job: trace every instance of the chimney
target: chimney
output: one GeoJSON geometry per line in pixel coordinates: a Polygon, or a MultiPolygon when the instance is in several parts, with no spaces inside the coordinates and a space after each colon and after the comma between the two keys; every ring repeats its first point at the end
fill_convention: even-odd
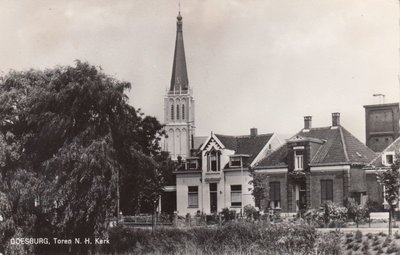
{"type": "Polygon", "coordinates": [[[338,112],[334,112],[336,113],[332,113],[332,126],[340,126],[340,113],[338,112]]]}
{"type": "Polygon", "coordinates": [[[258,131],[257,128],[252,128],[251,127],[250,132],[251,137],[254,137],[258,135],[258,131]]]}
{"type": "Polygon", "coordinates": [[[312,127],[312,116],[304,116],[304,129],[311,129],[312,127]]]}

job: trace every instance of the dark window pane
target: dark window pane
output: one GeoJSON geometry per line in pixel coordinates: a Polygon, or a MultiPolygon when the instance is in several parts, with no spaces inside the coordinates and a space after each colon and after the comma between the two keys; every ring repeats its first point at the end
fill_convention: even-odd
{"type": "Polygon", "coordinates": [[[231,190],[234,191],[241,191],[242,189],[241,185],[231,185],[231,190]]]}
{"type": "Polygon", "coordinates": [[[190,192],[198,192],[198,186],[190,186],[188,187],[189,191],[190,192]]]}

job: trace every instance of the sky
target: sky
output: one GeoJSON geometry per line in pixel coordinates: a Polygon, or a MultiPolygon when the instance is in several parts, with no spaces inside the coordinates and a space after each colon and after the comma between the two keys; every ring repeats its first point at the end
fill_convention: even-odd
{"type": "MultiPolygon", "coordinates": [[[[196,135],[209,135],[211,131],[224,134],[240,135],[249,134],[249,129],[255,127],[262,133],[294,134],[303,127],[303,117],[310,114],[313,118],[313,127],[331,126],[331,113],[340,112],[342,125],[359,139],[365,142],[365,115],[363,105],[379,103],[379,98],[371,96],[375,93],[385,94],[387,103],[399,101],[399,1],[392,0],[181,0],[181,13],[183,17],[183,31],[188,69],[189,85],[193,90],[196,103],[196,135]]],[[[178,11],[178,0],[57,0],[18,0],[1,0],[0,5],[2,12],[0,16],[0,71],[2,76],[11,70],[43,69],[63,65],[73,65],[76,58],[101,67],[104,72],[120,80],[131,82],[133,88],[128,92],[130,104],[141,109],[145,114],[155,116],[163,123],[164,95],[170,84],[176,31],[176,18],[178,11]]]]}

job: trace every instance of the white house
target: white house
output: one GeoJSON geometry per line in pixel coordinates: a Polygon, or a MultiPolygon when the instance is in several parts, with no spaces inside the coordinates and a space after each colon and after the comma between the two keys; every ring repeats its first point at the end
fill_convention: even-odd
{"type": "Polygon", "coordinates": [[[250,135],[242,136],[230,136],[214,134],[212,133],[204,142],[199,149],[192,150],[191,157],[186,158],[185,167],[175,172],[176,176],[177,211],[179,215],[194,214],[198,212],[209,214],[222,211],[223,208],[227,208],[241,212],[244,206],[249,205],[254,206],[254,200],[251,194],[252,185],[248,183],[252,180],[249,169],[257,163],[257,162],[282,144],[281,141],[275,133],[257,135],[257,129],[253,128],[250,135]]]}

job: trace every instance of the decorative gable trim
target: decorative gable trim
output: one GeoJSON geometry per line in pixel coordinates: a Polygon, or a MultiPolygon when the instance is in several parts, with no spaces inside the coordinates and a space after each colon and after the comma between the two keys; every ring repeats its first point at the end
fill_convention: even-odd
{"type": "Polygon", "coordinates": [[[205,144],[204,142],[200,149],[201,151],[205,150],[209,150],[213,147],[215,148],[216,146],[220,147],[217,149],[224,149],[225,147],[220,140],[216,137],[214,133],[212,132],[210,136],[207,138],[205,144]]]}

